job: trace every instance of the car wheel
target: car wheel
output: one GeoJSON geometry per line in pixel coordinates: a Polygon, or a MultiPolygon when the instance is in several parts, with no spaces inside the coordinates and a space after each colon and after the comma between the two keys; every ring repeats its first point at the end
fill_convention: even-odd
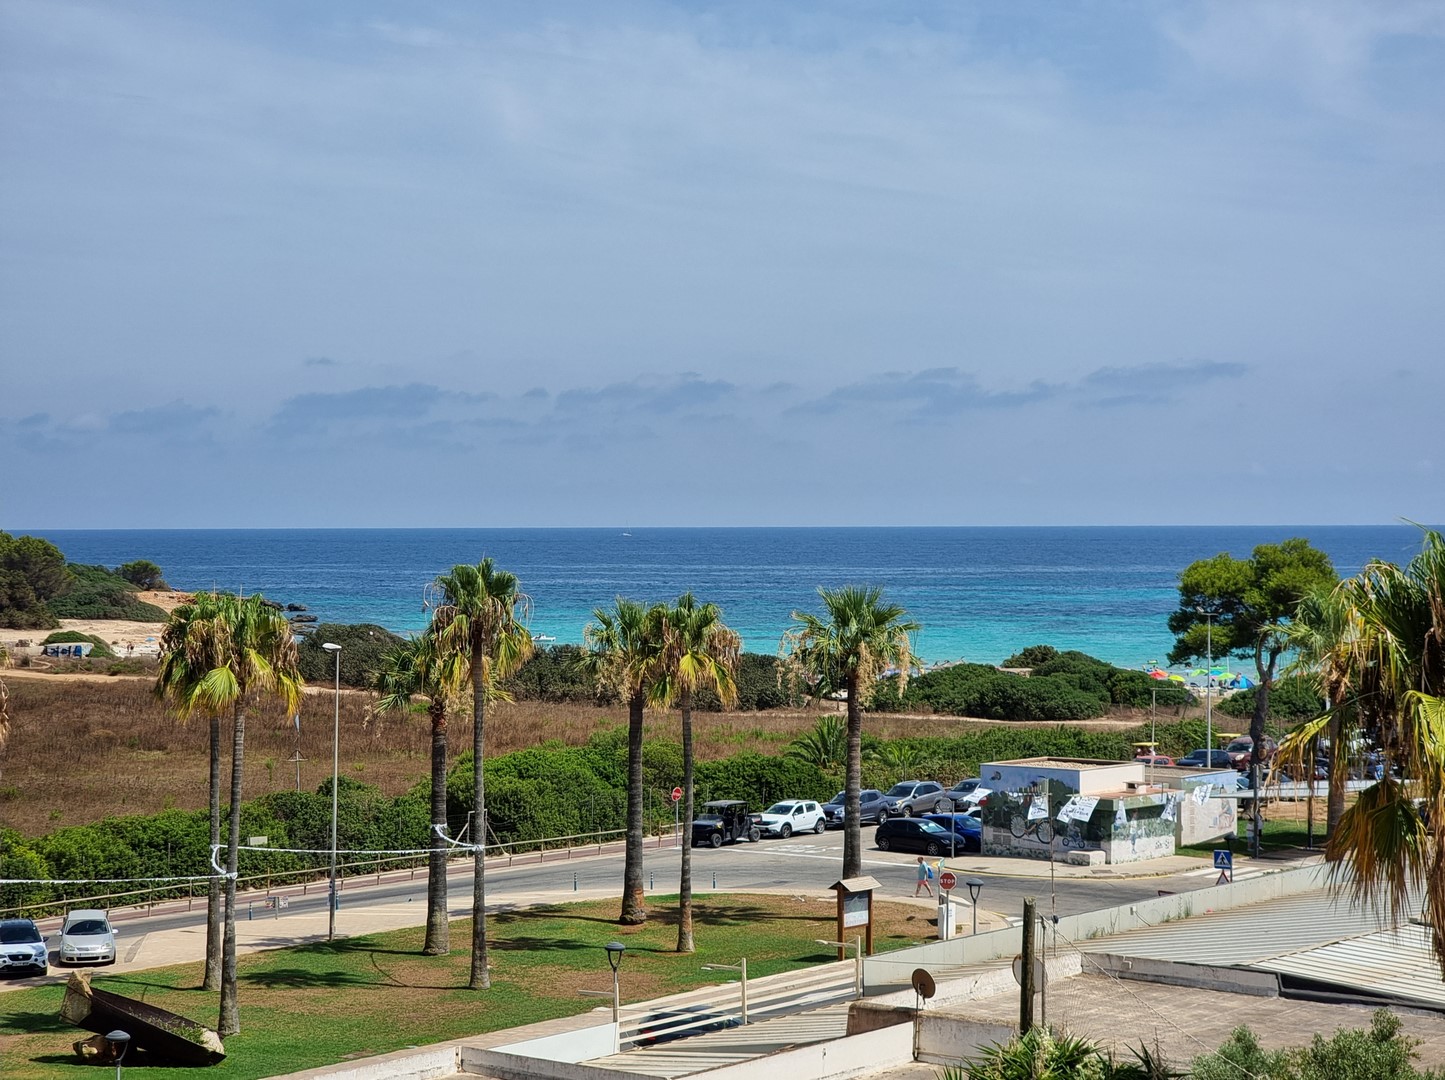
{"type": "Polygon", "coordinates": [[[709,838],[709,842],[713,848],[719,848],[722,846],[723,840],[721,833],[715,832],[710,834],[709,838]]]}
{"type": "Polygon", "coordinates": [[[820,818],[816,823],[813,829],[814,833],[820,835],[824,833],[826,827],[824,820],[820,818]]]}
{"type": "Polygon", "coordinates": [[[940,855],[942,850],[940,845],[934,841],[930,841],[926,846],[926,854],[930,856],[936,856],[940,855]]]}
{"type": "Polygon", "coordinates": [[[761,838],[761,832],[759,828],[755,827],[750,830],[748,837],[749,841],[755,843],[760,842],[761,838]]]}
{"type": "Polygon", "coordinates": [[[779,830],[779,836],[783,839],[787,839],[791,836],[793,831],[790,824],[784,823],[779,830]]]}
{"type": "Polygon", "coordinates": [[[886,837],[878,837],[876,840],[876,845],[879,850],[886,851],[890,850],[890,840],[886,837]]]}

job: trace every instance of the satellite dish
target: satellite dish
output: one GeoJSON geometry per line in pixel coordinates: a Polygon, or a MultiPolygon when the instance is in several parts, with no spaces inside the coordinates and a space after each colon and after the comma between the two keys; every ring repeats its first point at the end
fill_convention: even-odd
{"type": "Polygon", "coordinates": [[[920,968],[914,970],[911,976],[911,985],[919,997],[925,1000],[932,998],[936,992],[936,986],[934,978],[926,969],[920,968]]]}

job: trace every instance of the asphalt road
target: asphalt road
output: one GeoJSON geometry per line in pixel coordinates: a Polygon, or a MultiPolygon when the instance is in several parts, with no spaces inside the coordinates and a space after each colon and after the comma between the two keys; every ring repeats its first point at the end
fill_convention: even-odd
{"type": "MultiPolygon", "coordinates": [[[[825,891],[841,874],[842,832],[693,850],[693,883],[697,893],[793,890],[810,896],[825,891]]],[[[980,908],[1006,916],[1019,916],[1025,895],[1037,897],[1041,911],[1063,915],[1109,907],[1156,895],[1160,889],[1182,892],[1215,884],[1209,873],[1140,878],[1059,879],[1053,887],[1037,863],[1028,876],[1006,876],[996,872],[1001,860],[993,859],[979,903],[980,908]]],[[[489,909],[544,899],[563,903],[575,893],[620,895],[623,860],[621,846],[610,846],[598,855],[595,848],[567,857],[556,851],[540,862],[536,854],[517,856],[509,866],[500,860],[488,860],[487,891],[489,909]]],[[[353,878],[344,882],[337,926],[339,934],[357,932],[348,926],[365,908],[411,898],[418,903],[416,925],[424,923],[426,877],[421,869],[414,879],[353,878]]],[[[122,956],[132,935],[204,926],[205,900],[197,900],[192,909],[158,908],[150,915],[125,910],[113,913],[122,956]]],[[[916,855],[874,850],[865,829],[863,871],[881,882],[880,899],[912,897],[916,873],[916,855]]],[[[309,885],[304,896],[299,887],[274,890],[289,896],[289,909],[274,920],[257,893],[253,902],[242,896],[239,917],[267,918],[276,934],[283,935],[288,913],[325,912],[326,886],[322,883],[309,885]]],[[[650,840],[644,856],[644,882],[647,894],[677,892],[680,855],[675,847],[656,847],[650,840]]],[[[471,863],[455,863],[448,876],[449,909],[455,918],[470,914],[471,863]]],[[[976,874],[977,858],[962,853],[948,863],[963,878],[976,874]]],[[[58,925],[58,919],[41,925],[45,931],[58,925]]]]}

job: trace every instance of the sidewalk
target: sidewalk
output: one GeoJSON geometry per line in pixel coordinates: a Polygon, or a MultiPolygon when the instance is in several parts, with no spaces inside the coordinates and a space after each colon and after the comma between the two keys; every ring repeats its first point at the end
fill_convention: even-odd
{"type": "MultiPolygon", "coordinates": [[[[1175,855],[1140,862],[1094,866],[1072,865],[1057,859],[1050,864],[1049,860],[975,854],[961,854],[945,861],[946,867],[958,874],[973,876],[994,876],[1024,879],[1124,880],[1143,879],[1191,873],[1219,874],[1209,860],[1191,856],[1175,855]]],[[[1288,869],[1321,861],[1324,855],[1317,851],[1294,854],[1271,853],[1254,860],[1241,854],[1235,856],[1234,871],[1236,878],[1288,869]]]]}

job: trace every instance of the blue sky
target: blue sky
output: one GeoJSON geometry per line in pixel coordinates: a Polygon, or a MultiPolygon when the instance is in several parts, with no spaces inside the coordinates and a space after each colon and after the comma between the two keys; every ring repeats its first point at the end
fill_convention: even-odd
{"type": "Polygon", "coordinates": [[[1445,8],[1439,4],[891,3],[85,3],[3,0],[0,20],[0,528],[421,525],[1349,523],[1445,519],[1445,362],[1445,8]]]}

